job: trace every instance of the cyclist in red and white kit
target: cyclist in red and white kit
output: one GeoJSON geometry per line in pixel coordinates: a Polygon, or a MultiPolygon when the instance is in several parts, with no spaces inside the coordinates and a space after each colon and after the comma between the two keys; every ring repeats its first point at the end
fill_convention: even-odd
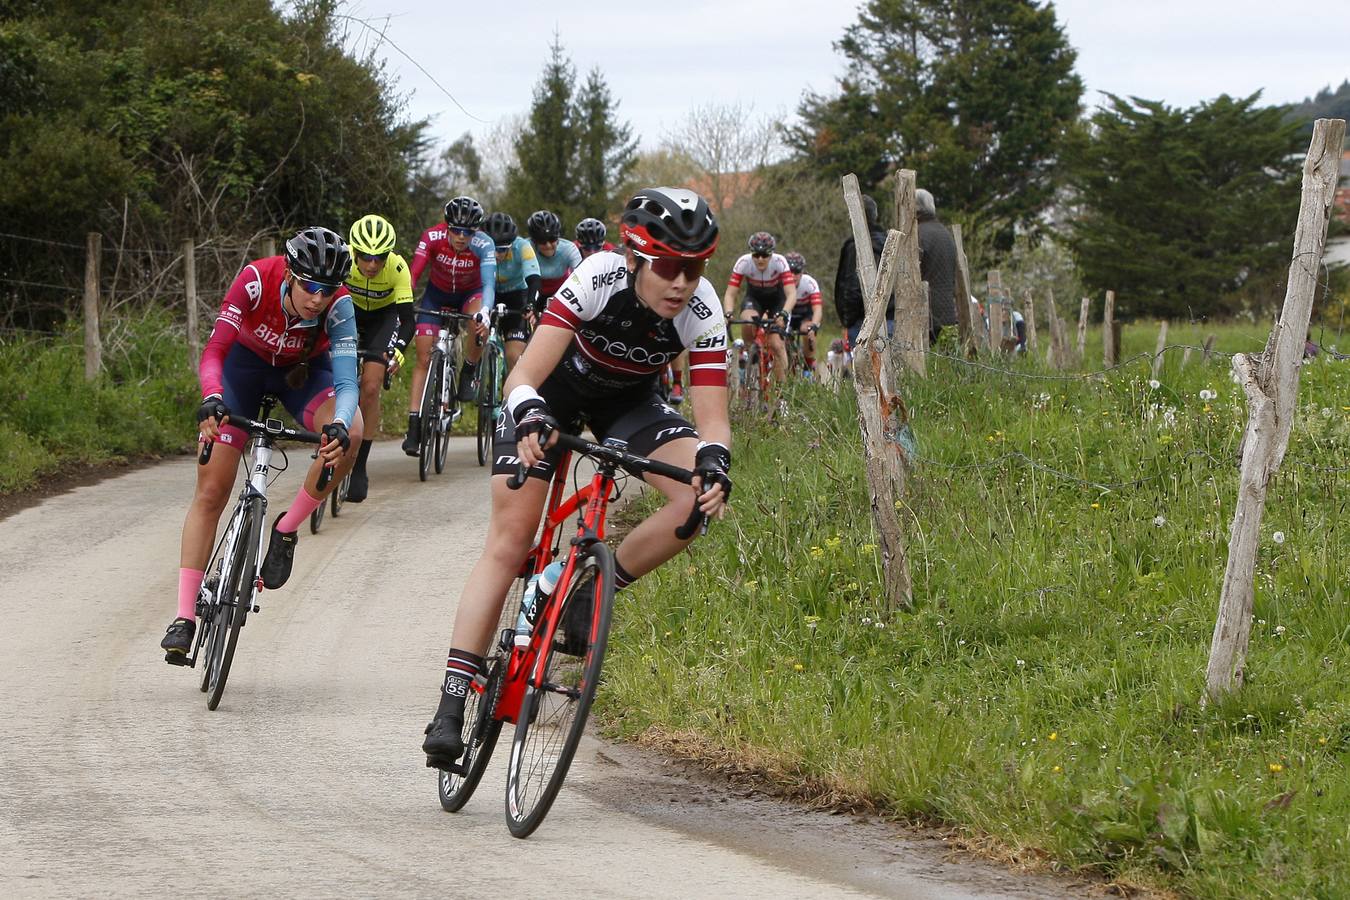
{"type": "Polygon", "coordinates": [[[498,419],[491,490],[492,508],[485,548],[462,588],[438,707],[423,744],[428,766],[445,768],[461,755],[464,700],[494,633],[506,594],[531,546],[559,455],[554,437],[541,447],[540,431],[554,425],[573,433],[587,423],[598,439],[613,437],[627,441],[629,451],[697,472],[694,488],[651,474],[645,480],[666,497],[666,504],[630,532],[616,551],[616,586],[622,588],[667,561],[687,545],[673,534],[697,504],[706,515],[720,516],[731,489],[726,374],[727,335],[714,287],[701,275],[717,244],[717,224],[705,200],[691,190],[649,187],[631,198],[620,220],[624,254],[600,252],[585,260],[551,299],[533,337],[505,385],[507,411],[498,419]],[[655,395],[656,378],[661,368],[686,348],[690,354],[690,397],[699,431],[655,395]],[[525,485],[516,492],[506,486],[521,462],[530,467],[525,485]]]}
{"type": "MultiPolygon", "coordinates": [[[[796,281],[784,256],[775,252],[776,242],[771,233],[760,231],[751,235],[748,243],[750,252],[741,256],[733,266],[723,303],[725,313],[729,319],[736,309],[736,303],[743,285],[746,292],[744,305],[740,312],[743,319],[779,318],[784,326],[789,321],[797,299],[796,281]]],[[[774,379],[781,382],[786,378],[787,361],[786,348],[780,335],[770,331],[767,338],[767,345],[775,360],[774,379]]],[[[747,346],[754,341],[755,327],[743,326],[742,337],[747,346]]]]}
{"type": "Polygon", "coordinates": [[[789,329],[801,335],[804,366],[807,377],[815,377],[815,365],[816,337],[823,319],[822,295],[817,279],[804,271],[805,263],[804,256],[797,252],[790,252],[784,255],[791,271],[797,279],[797,302],[793,308],[789,324],[789,329]]]}

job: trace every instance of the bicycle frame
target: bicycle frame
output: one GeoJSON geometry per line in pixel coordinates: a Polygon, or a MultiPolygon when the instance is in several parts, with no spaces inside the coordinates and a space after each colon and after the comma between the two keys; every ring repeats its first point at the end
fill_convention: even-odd
{"type": "MultiPolygon", "coordinates": [[[[564,499],[572,453],[564,450],[551,483],[540,536],[521,569],[523,577],[540,573],[552,560],[551,550],[558,530],[572,514],[578,512],[577,532],[571,541],[564,568],[551,596],[562,597],[571,584],[577,553],[591,543],[604,540],[608,504],[615,486],[615,466],[611,463],[601,463],[589,482],[564,499]]],[[[546,659],[542,642],[545,637],[551,639],[559,624],[561,605],[549,603],[542,627],[536,627],[529,646],[512,650],[504,669],[502,685],[495,711],[496,718],[515,724],[525,693],[529,687],[541,687],[546,659]]]]}

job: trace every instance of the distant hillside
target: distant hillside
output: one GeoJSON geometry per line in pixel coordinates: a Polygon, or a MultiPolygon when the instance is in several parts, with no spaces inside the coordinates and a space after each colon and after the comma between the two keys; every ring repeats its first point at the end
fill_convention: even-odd
{"type": "Polygon", "coordinates": [[[1329,85],[1300,104],[1292,105],[1289,110],[1288,119],[1303,122],[1310,132],[1312,122],[1318,118],[1338,118],[1350,120],[1350,79],[1346,79],[1333,93],[1329,85]]]}

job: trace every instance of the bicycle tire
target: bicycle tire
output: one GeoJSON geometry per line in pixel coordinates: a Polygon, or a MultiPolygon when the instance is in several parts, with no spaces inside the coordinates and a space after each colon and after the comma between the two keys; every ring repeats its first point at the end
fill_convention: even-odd
{"type": "Polygon", "coordinates": [[[454,420],[454,415],[458,408],[458,361],[454,354],[447,355],[441,385],[448,385],[448,391],[444,391],[446,398],[441,415],[437,417],[437,430],[435,436],[435,472],[440,475],[443,471],[448,452],[450,428],[454,420]]]}
{"type": "Polygon", "coordinates": [[[325,516],[326,510],[329,504],[325,502],[318,505],[311,513],[309,519],[309,526],[311,534],[318,534],[325,516]]]}
{"type": "Polygon", "coordinates": [[[443,354],[438,350],[433,352],[428,369],[421,409],[418,466],[419,480],[426,481],[430,469],[434,440],[440,417],[439,407],[441,390],[439,380],[442,374],[442,364],[443,354]]]}
{"type": "Polygon", "coordinates": [[[490,456],[492,440],[494,435],[495,416],[498,403],[500,352],[495,342],[489,340],[484,349],[484,355],[480,362],[477,407],[477,448],[479,465],[484,466],[490,456]]]}
{"type": "Polygon", "coordinates": [[[223,578],[221,596],[228,599],[217,606],[218,612],[225,611],[226,617],[222,620],[218,617],[213,626],[216,636],[211,646],[219,649],[219,655],[213,652],[209,660],[211,675],[207,700],[207,710],[216,710],[223,695],[237,645],[238,635],[253,599],[255,574],[253,570],[258,558],[258,545],[261,530],[256,523],[260,523],[264,515],[261,498],[250,500],[236,540],[228,584],[223,578]]]}
{"type": "Polygon", "coordinates": [[[347,497],[349,490],[352,475],[350,471],[343,478],[337,487],[330,496],[331,515],[335,518],[339,516],[347,497]]]}
{"type": "Polygon", "coordinates": [[[760,360],[761,356],[760,349],[757,345],[751,345],[748,351],[746,364],[742,372],[742,404],[744,409],[749,412],[753,412],[759,407],[761,395],[760,360]]]}
{"type": "Polygon", "coordinates": [[[502,662],[500,655],[487,661],[486,677],[482,692],[471,690],[464,712],[464,754],[459,761],[465,770],[463,776],[447,770],[438,770],[438,797],[443,810],[447,812],[457,812],[467,803],[478,785],[495,748],[502,726],[502,720],[495,718],[493,712],[500,693],[502,662]]]}
{"type": "Polygon", "coordinates": [[[589,596],[593,603],[585,655],[575,656],[564,653],[555,635],[545,644],[544,677],[540,687],[527,687],[518,718],[508,767],[506,798],[506,817],[509,830],[517,838],[527,837],[540,825],[555,800],[580,741],[599,680],[612,617],[614,597],[614,555],[604,543],[596,542],[577,554],[573,578],[566,587],[558,623],[562,622],[570,609],[589,596]]]}

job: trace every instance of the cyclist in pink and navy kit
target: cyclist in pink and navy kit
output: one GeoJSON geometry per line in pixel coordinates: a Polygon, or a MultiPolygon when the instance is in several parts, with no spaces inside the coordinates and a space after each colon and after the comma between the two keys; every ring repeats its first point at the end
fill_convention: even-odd
{"type": "Polygon", "coordinates": [[[356,330],[352,304],[344,285],[352,264],[346,242],[329,228],[306,227],[286,242],[284,255],[255,260],[244,267],[227,292],[199,365],[202,399],[196,414],[201,440],[215,443],[209,462],[196,468],[196,489],[182,529],[177,615],[160,644],[169,663],[183,664],[195,633],[195,605],[220,517],[231,495],[248,434],[229,423],[229,415],[257,416],[264,393],[274,395],[305,429],[322,431],[325,441],[293,503],[274,523],[269,548],[260,573],[266,589],[280,588],[289,578],[299,526],[337,485],[354,463],[363,428],[358,402],[356,330]],[[316,485],[324,465],[335,466],[335,475],[323,492],[316,485]]]}
{"type": "MultiPolygon", "coordinates": [[[[429,271],[428,285],[417,306],[415,341],[417,354],[416,367],[412,376],[408,433],[402,445],[404,452],[411,456],[417,456],[420,439],[420,405],[432,349],[441,323],[434,310],[446,309],[469,315],[495,304],[496,265],[495,246],[491,237],[480,229],[485,217],[483,207],[474,198],[459,196],[449,201],[445,208],[445,222],[424,232],[414,253],[411,265],[411,280],[415,288],[423,271],[429,271]]],[[[481,343],[476,339],[469,342],[459,376],[458,400],[469,401],[474,398],[474,372],[482,352],[481,343]]],[[[476,324],[473,330],[477,339],[486,332],[476,324]]],[[[451,332],[456,335],[458,330],[452,321],[451,332]]]]}
{"type": "MultiPolygon", "coordinates": [[[[728,317],[733,315],[742,287],[747,292],[741,313],[741,319],[781,319],[783,324],[789,322],[797,299],[796,280],[784,256],[775,252],[776,242],[771,234],[761,231],[751,235],[749,241],[750,253],[742,255],[734,264],[722,305],[728,317]]],[[[767,344],[775,359],[774,379],[782,382],[786,377],[787,361],[786,348],[780,334],[769,332],[767,344]]],[[[754,341],[755,327],[743,326],[742,338],[747,346],[754,341]]]]}

